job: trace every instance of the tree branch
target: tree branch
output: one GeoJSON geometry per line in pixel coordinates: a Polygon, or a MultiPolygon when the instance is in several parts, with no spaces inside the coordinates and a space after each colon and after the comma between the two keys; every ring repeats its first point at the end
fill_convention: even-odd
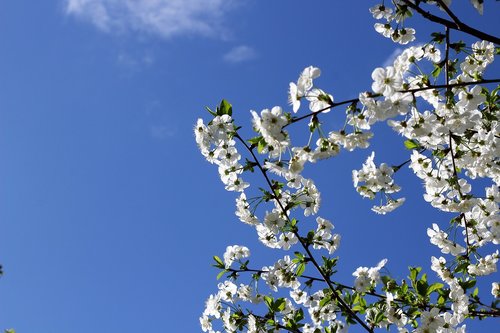
{"type": "Polygon", "coordinates": [[[463,22],[461,22],[458,18],[449,8],[442,0],[437,0],[438,3],[440,7],[442,7],[444,11],[448,14],[455,24],[460,27],[463,26],[463,22]]]}
{"type": "Polygon", "coordinates": [[[442,18],[422,9],[416,4],[409,0],[402,0],[407,6],[413,9],[425,18],[431,21],[445,26],[451,29],[457,30],[484,40],[492,42],[498,45],[500,44],[500,38],[486,33],[476,29],[464,23],[457,24],[456,22],[450,21],[446,19],[442,18]]]}
{"type": "MultiPolygon", "coordinates": [[[[413,89],[397,91],[400,93],[413,93],[421,91],[429,90],[434,89],[439,89],[459,87],[463,87],[476,84],[483,84],[496,83],[500,82],[500,79],[483,79],[483,80],[467,82],[460,82],[452,84],[432,85],[427,86],[413,89]]],[[[282,127],[284,128],[294,123],[307,118],[332,109],[338,106],[347,104],[351,104],[359,102],[359,98],[355,98],[353,99],[345,100],[337,103],[333,103],[327,107],[314,112],[311,112],[305,115],[296,118],[292,118],[290,122],[282,127]]],[[[374,98],[381,97],[381,94],[373,94],[369,97],[374,98]]]]}
{"type": "MultiPolygon", "coordinates": [[[[298,233],[299,232],[294,231],[294,233],[297,237],[300,243],[304,249],[307,253],[311,261],[325,281],[332,292],[332,294],[335,299],[340,305],[341,308],[345,311],[368,332],[373,333],[373,329],[369,327],[366,323],[361,320],[357,315],[345,302],[337,293],[329,278],[325,275],[318,263],[310,251],[308,247],[298,233]]],[[[285,208],[275,193],[271,182],[268,176],[266,171],[262,166],[260,162],[253,151],[237,132],[234,137],[238,139],[246,148],[252,156],[258,168],[263,175],[267,183],[270,188],[272,195],[277,202],[280,208],[285,216],[289,222],[291,222],[289,217],[285,208]]]]}

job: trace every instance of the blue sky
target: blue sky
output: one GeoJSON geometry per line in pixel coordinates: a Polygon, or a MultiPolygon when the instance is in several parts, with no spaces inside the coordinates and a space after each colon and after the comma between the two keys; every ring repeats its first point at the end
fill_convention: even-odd
{"type": "MultiPolygon", "coordinates": [[[[371,86],[371,70],[384,64],[397,47],[376,33],[368,9],[374,1],[345,2],[284,0],[268,1],[246,0],[153,0],[149,1],[77,0],[29,1],[0,1],[0,235],[0,261],[6,274],[0,279],[0,328],[15,328],[20,332],[58,333],[63,332],[197,332],[206,297],[216,289],[216,271],[210,267],[212,254],[222,254],[227,244],[249,245],[257,266],[271,264],[260,257],[269,251],[259,244],[252,229],[235,221],[234,194],[225,192],[214,167],[205,162],[196,149],[192,129],[197,117],[207,117],[204,106],[214,106],[224,97],[233,104],[237,121],[249,129],[249,109],[259,110],[277,105],[286,106],[288,82],[295,81],[303,68],[312,64],[323,69],[319,84],[338,100],[353,98],[371,86]]],[[[344,156],[305,170],[315,176],[323,197],[322,215],[332,220],[342,235],[340,278],[349,283],[356,266],[374,266],[381,258],[389,258],[389,270],[398,278],[406,276],[405,268],[409,263],[429,266],[429,257],[438,253],[429,245],[425,230],[433,221],[447,221],[425,205],[419,194],[395,213],[382,217],[369,213],[370,202],[361,199],[353,189],[349,171],[363,163],[371,149],[344,156]]],[[[390,151],[377,153],[377,161],[402,162],[405,153],[395,134],[384,130],[373,142],[373,148],[390,147],[390,151]]],[[[500,25],[492,13],[500,6],[492,1],[487,3],[484,19],[468,10],[466,20],[485,30],[499,32],[500,25]]],[[[421,190],[420,182],[403,171],[403,187],[410,195],[421,190]]],[[[418,35],[426,41],[432,27],[415,23],[418,35]]],[[[342,124],[342,113],[324,120],[331,126],[342,124]]]]}

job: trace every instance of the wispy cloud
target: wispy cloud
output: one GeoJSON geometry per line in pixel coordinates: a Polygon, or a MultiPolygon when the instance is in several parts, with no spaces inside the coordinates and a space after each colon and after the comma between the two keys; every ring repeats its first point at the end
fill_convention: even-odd
{"type": "Polygon", "coordinates": [[[142,70],[145,68],[149,67],[154,64],[155,60],[153,56],[149,54],[137,55],[137,56],[126,52],[122,52],[117,55],[116,62],[118,66],[127,70],[131,72],[137,72],[142,70]]]}
{"type": "Polygon", "coordinates": [[[153,138],[161,140],[167,139],[175,136],[177,131],[175,128],[170,128],[166,126],[162,125],[151,125],[150,128],[150,133],[153,138]]]}
{"type": "Polygon", "coordinates": [[[257,55],[256,51],[252,48],[248,46],[244,45],[243,45],[232,48],[229,52],[224,55],[224,60],[225,60],[232,63],[237,63],[254,59],[257,55]]]}
{"type": "Polygon", "coordinates": [[[215,37],[224,35],[225,29],[220,18],[235,7],[236,0],[64,0],[66,14],[76,17],[94,24],[98,29],[107,32],[139,31],[159,35],[165,38],[186,34],[209,36],[215,37]]]}
{"type": "Polygon", "coordinates": [[[397,48],[393,50],[393,51],[385,60],[383,64],[383,67],[392,66],[395,60],[403,51],[403,49],[401,48],[397,48]]]}
{"type": "Polygon", "coordinates": [[[165,140],[173,138],[177,135],[178,131],[178,125],[175,120],[176,119],[171,119],[171,114],[164,104],[159,100],[154,100],[154,99],[145,102],[143,106],[143,110],[147,118],[149,123],[148,127],[149,135],[153,138],[159,140],[165,140]]]}

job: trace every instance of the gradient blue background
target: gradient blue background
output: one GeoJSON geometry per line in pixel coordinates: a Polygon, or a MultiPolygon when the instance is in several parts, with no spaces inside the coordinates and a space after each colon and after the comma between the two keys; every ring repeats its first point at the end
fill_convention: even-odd
{"type": "MultiPolygon", "coordinates": [[[[301,69],[312,64],[323,69],[318,85],[333,94],[337,101],[356,97],[359,91],[370,89],[372,69],[383,65],[398,47],[375,33],[369,9],[375,1],[242,1],[220,18],[220,32],[207,36],[188,32],[169,37],[137,30],[103,32],[85,20],[65,13],[65,1],[15,1],[0,1],[0,261],[6,274],[0,279],[0,329],[14,327],[18,333],[105,332],[200,332],[198,320],[207,297],[216,290],[216,270],[210,267],[213,254],[222,255],[227,245],[240,244],[250,246],[256,266],[272,264],[267,258],[285,255],[282,251],[269,251],[256,240],[255,232],[234,217],[234,193],[225,192],[215,167],[205,162],[196,147],[192,130],[197,117],[207,117],[204,106],[214,106],[224,97],[233,104],[236,121],[249,130],[249,111],[280,105],[286,108],[288,83],[296,80],[301,69]],[[253,51],[240,61],[230,61],[224,55],[242,44],[253,51]]],[[[406,265],[424,265],[431,276],[429,256],[440,254],[429,242],[425,231],[434,221],[445,225],[448,218],[423,204],[420,181],[405,169],[397,176],[408,202],[395,213],[381,217],[370,212],[371,202],[362,199],[352,188],[351,170],[360,166],[372,149],[385,149],[377,154],[376,161],[397,164],[406,158],[400,139],[381,124],[372,147],[307,167],[306,174],[314,177],[323,196],[321,215],[333,221],[342,237],[338,278],[341,282],[352,283],[352,272],[359,266],[373,266],[383,258],[389,258],[388,269],[399,280],[407,275],[406,265]]],[[[497,16],[500,4],[486,0],[486,14],[481,18],[466,2],[458,8],[464,20],[493,33],[500,31],[497,16]]],[[[343,112],[340,108],[323,119],[327,128],[338,129],[343,123],[343,112]]],[[[413,19],[419,40],[426,42],[433,26],[413,19]]],[[[478,327],[495,327],[494,320],[473,326],[478,327]]],[[[488,73],[498,77],[498,66],[488,73]]]]}

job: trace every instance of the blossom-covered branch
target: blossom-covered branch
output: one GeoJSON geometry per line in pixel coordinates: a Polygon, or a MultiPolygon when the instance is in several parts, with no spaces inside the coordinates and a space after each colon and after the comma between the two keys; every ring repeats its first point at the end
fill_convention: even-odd
{"type": "MultiPolygon", "coordinates": [[[[500,85],[490,90],[487,86],[500,82],[500,78],[484,79],[486,70],[498,53],[489,35],[468,47],[461,41],[453,42],[450,28],[477,37],[479,32],[463,23],[452,11],[449,1],[423,1],[441,7],[453,21],[448,21],[422,10],[420,1],[393,0],[393,9],[382,3],[369,9],[375,19],[387,22],[374,24],[375,31],[403,46],[416,40],[415,30],[404,25],[412,8],[427,19],[440,25],[444,32],[434,32],[430,43],[406,47],[390,66],[376,68],[372,73],[371,91],[361,93],[356,98],[335,103],[334,95],[318,87],[316,83],[321,74],[319,67],[307,66],[289,87],[290,112],[279,106],[251,113],[255,137],[244,140],[232,115],[232,105],[224,99],[215,110],[208,109],[213,118],[207,123],[199,119],[195,128],[196,141],[202,154],[211,163],[217,165],[221,180],[227,190],[241,193],[236,200],[236,215],[240,221],[253,227],[259,240],[268,248],[294,252],[294,256],[286,255],[273,264],[257,269],[249,267],[250,249],[240,245],[229,246],[221,259],[214,256],[220,277],[226,276],[226,280],[218,284],[218,292],[210,296],[200,322],[204,332],[216,332],[214,325],[228,332],[245,331],[252,333],[284,330],[291,332],[316,333],[346,332],[350,325],[360,324],[367,333],[394,325],[400,332],[464,333],[466,318],[499,317],[499,283],[492,283],[490,292],[495,300],[488,306],[484,300],[487,295],[475,285],[481,277],[496,272],[499,257],[500,223],[498,204],[500,200],[500,158],[499,153],[500,85]],[[375,162],[375,151],[370,154],[361,168],[352,171],[354,188],[362,196],[371,200],[380,198],[380,203],[371,208],[377,214],[388,214],[405,203],[405,197],[394,198],[403,188],[396,183],[396,172],[406,165],[423,181],[423,199],[438,211],[455,216],[444,229],[438,222],[428,222],[427,236],[442,255],[431,258],[431,270],[436,273],[439,282],[432,282],[420,267],[411,267],[407,279],[399,281],[384,273],[388,260],[383,258],[373,267],[359,267],[352,273],[354,280],[351,286],[335,279],[338,257],[332,257],[339,247],[341,236],[333,232],[334,224],[319,215],[321,195],[314,181],[302,175],[305,165],[337,156],[342,151],[348,152],[369,147],[374,123],[385,122],[405,139],[401,142],[409,152],[409,159],[397,166],[375,162]],[[342,128],[328,129],[321,121],[331,109],[347,104],[345,122],[342,128]],[[297,143],[289,125],[308,118],[309,136],[307,142],[297,143]],[[251,187],[245,177],[257,169],[264,186],[251,187]],[[251,279],[244,284],[242,273],[251,273],[251,279]],[[299,115],[306,105],[309,111],[299,115]],[[444,43],[444,60],[440,53],[444,43]]],[[[471,0],[475,8],[482,11],[482,2],[471,0]]]]}

